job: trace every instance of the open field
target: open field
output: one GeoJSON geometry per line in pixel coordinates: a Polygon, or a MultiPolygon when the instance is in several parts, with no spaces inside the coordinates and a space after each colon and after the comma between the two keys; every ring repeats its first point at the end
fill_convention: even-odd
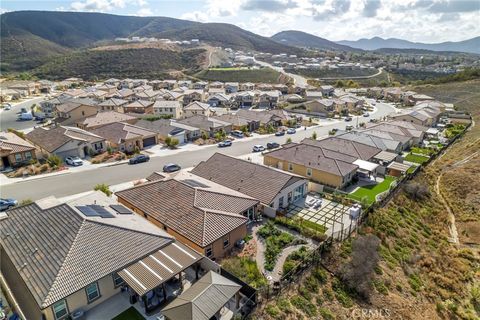
{"type": "Polygon", "coordinates": [[[203,70],[195,74],[194,76],[201,79],[209,81],[236,82],[246,82],[269,83],[282,83],[284,77],[278,72],[270,68],[253,69],[231,68],[212,68],[207,70],[203,70]]]}

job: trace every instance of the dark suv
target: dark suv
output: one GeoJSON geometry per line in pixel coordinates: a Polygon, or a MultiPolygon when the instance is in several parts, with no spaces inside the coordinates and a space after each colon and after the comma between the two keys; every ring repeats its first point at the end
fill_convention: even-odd
{"type": "Polygon", "coordinates": [[[135,164],[144,162],[148,162],[150,159],[150,157],[148,155],[140,154],[129,159],[129,164],[135,164]]]}
{"type": "Polygon", "coordinates": [[[169,173],[178,171],[182,168],[180,166],[176,164],[171,163],[169,164],[164,165],[163,170],[163,172],[169,173]]]}

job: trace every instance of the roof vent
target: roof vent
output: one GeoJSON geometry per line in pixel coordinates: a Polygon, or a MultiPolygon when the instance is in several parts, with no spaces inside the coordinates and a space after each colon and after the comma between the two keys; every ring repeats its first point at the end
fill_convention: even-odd
{"type": "Polygon", "coordinates": [[[25,268],[27,266],[27,262],[24,262],[20,268],[21,269],[25,268]]]}

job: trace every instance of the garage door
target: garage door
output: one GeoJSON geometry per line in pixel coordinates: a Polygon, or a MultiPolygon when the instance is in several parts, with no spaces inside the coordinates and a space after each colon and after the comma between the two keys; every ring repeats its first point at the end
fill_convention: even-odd
{"type": "Polygon", "coordinates": [[[149,137],[151,138],[147,138],[143,140],[143,146],[146,147],[156,144],[155,139],[155,137],[149,137]]]}

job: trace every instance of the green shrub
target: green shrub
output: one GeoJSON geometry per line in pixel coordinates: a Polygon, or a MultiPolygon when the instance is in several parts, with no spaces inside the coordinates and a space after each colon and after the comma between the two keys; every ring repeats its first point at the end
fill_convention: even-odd
{"type": "Polygon", "coordinates": [[[173,149],[174,149],[178,146],[179,142],[179,140],[175,138],[169,137],[168,136],[165,140],[165,144],[168,148],[173,149]]]}
{"type": "Polygon", "coordinates": [[[322,319],[329,320],[334,320],[335,318],[334,314],[328,309],[322,307],[322,308],[319,309],[320,315],[324,318],[322,319]]]}
{"type": "Polygon", "coordinates": [[[277,306],[282,312],[287,313],[292,313],[292,306],[289,300],[285,298],[280,297],[277,302],[277,306]]]}
{"type": "Polygon", "coordinates": [[[289,274],[294,268],[295,268],[296,264],[294,261],[288,260],[288,257],[283,266],[283,269],[282,274],[285,275],[289,274]]]}
{"type": "Polygon", "coordinates": [[[229,272],[233,274],[242,280],[250,285],[255,288],[260,288],[266,284],[266,280],[259,270],[256,261],[250,259],[246,257],[231,257],[222,260],[222,267],[229,272]]]}
{"type": "Polygon", "coordinates": [[[28,205],[33,203],[33,200],[31,199],[26,198],[28,199],[23,199],[23,200],[19,202],[19,206],[21,206],[28,205]]]}
{"type": "Polygon", "coordinates": [[[272,304],[266,305],[265,312],[272,317],[276,318],[277,317],[280,315],[280,311],[278,307],[272,304]]]}
{"type": "Polygon", "coordinates": [[[265,269],[269,271],[273,270],[274,268],[277,257],[284,248],[292,243],[296,239],[291,234],[281,231],[275,227],[273,223],[269,221],[256,232],[261,237],[265,239],[266,247],[264,254],[265,258],[265,269]]]}
{"type": "Polygon", "coordinates": [[[318,313],[314,304],[301,296],[295,296],[291,298],[291,303],[298,309],[302,311],[306,314],[311,317],[315,316],[318,313]]]}
{"type": "Polygon", "coordinates": [[[312,272],[312,276],[314,277],[322,284],[326,283],[327,279],[327,272],[321,267],[316,267],[312,272]]]}
{"type": "Polygon", "coordinates": [[[312,300],[312,294],[306,287],[302,286],[301,285],[298,289],[298,293],[303,297],[308,300],[312,300]]]}
{"type": "Polygon", "coordinates": [[[95,191],[100,191],[107,195],[107,196],[111,196],[112,195],[112,191],[110,190],[108,185],[106,184],[96,184],[94,188],[95,191]]]}
{"type": "Polygon", "coordinates": [[[50,167],[55,168],[59,167],[62,163],[63,162],[61,158],[58,156],[54,154],[51,154],[47,159],[47,163],[48,163],[50,167]]]}
{"type": "Polygon", "coordinates": [[[414,291],[419,292],[421,289],[423,285],[423,284],[419,276],[415,274],[411,274],[408,280],[408,281],[411,287],[414,291]]]}
{"type": "Polygon", "coordinates": [[[318,281],[313,275],[309,275],[311,276],[306,277],[304,284],[305,288],[309,291],[314,293],[318,292],[319,287],[318,282],[318,281]]]}

